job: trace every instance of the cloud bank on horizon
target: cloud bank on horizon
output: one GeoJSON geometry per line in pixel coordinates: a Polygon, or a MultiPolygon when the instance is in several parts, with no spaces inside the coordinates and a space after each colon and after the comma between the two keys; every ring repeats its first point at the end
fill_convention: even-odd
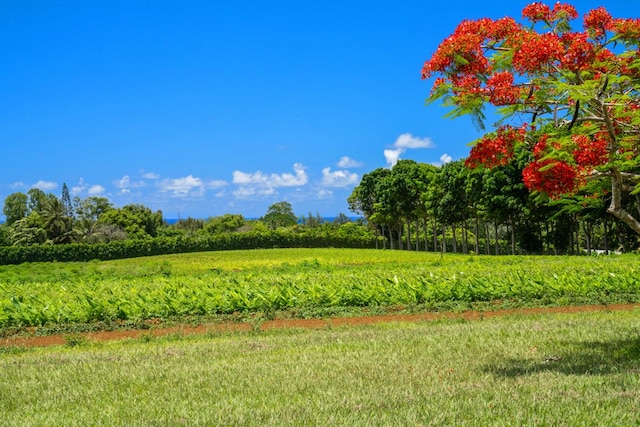
{"type": "MultiPolygon", "coordinates": [[[[304,164],[298,161],[292,165],[292,172],[265,172],[261,170],[250,171],[234,170],[229,180],[197,177],[192,174],[174,178],[162,177],[158,172],[140,170],[137,175],[125,175],[111,181],[110,185],[101,183],[87,183],[81,176],[76,183],[71,183],[70,191],[73,196],[81,198],[94,196],[106,197],[118,206],[130,203],[139,203],[152,207],[162,205],[161,200],[181,200],[187,203],[205,199],[207,195],[219,199],[231,197],[234,202],[226,203],[226,208],[233,208],[245,201],[268,201],[310,199],[323,200],[334,197],[334,192],[339,190],[345,199],[360,181],[365,165],[362,161],[343,155],[334,165],[322,168],[319,175],[315,173],[313,178],[304,164]]],[[[392,168],[407,150],[424,149],[435,149],[435,145],[429,137],[416,137],[409,133],[405,133],[398,136],[394,143],[382,151],[388,168],[392,168]]],[[[32,184],[16,182],[6,186],[12,192],[21,191],[26,192],[33,187],[53,193],[61,188],[63,184],[52,181],[40,180],[32,184]]],[[[439,164],[450,162],[452,158],[444,153],[440,158],[439,164]]]]}

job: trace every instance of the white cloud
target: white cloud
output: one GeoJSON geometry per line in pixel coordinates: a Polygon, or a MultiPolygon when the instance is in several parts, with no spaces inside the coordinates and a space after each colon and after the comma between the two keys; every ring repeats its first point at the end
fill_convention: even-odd
{"type": "Polygon", "coordinates": [[[77,186],[73,186],[70,191],[72,195],[77,195],[86,189],[86,187],[84,183],[84,179],[82,177],[79,179],[79,183],[77,186]]]}
{"type": "Polygon", "coordinates": [[[88,190],[88,194],[94,196],[102,194],[105,192],[105,188],[103,186],[99,185],[92,185],[88,190]]]}
{"type": "Polygon", "coordinates": [[[317,192],[316,197],[318,199],[328,199],[332,197],[333,197],[333,192],[330,190],[326,189],[322,189],[317,192]]]}
{"type": "Polygon", "coordinates": [[[308,177],[305,171],[305,167],[300,163],[295,163],[293,166],[295,174],[288,173],[276,174],[274,173],[268,174],[258,171],[251,173],[242,172],[237,170],[233,172],[233,178],[232,183],[236,184],[240,186],[233,194],[237,197],[244,198],[260,195],[269,195],[274,193],[276,188],[283,187],[297,187],[305,185],[308,181],[308,177]]]}
{"type": "Polygon", "coordinates": [[[200,196],[204,194],[204,184],[202,180],[191,175],[185,177],[172,179],[165,179],[159,182],[158,186],[161,192],[171,192],[173,196],[182,197],[189,195],[200,196]]]}
{"type": "Polygon", "coordinates": [[[350,172],[346,170],[339,170],[332,172],[330,167],[327,167],[322,170],[322,185],[325,187],[345,187],[351,185],[355,185],[358,181],[358,174],[350,172]]]}
{"type": "Polygon", "coordinates": [[[31,188],[36,188],[40,189],[44,191],[49,191],[54,189],[57,188],[58,184],[54,182],[51,182],[40,180],[39,181],[31,186],[31,188]]]}
{"type": "Polygon", "coordinates": [[[270,187],[299,186],[306,184],[308,180],[303,164],[295,163],[294,166],[295,175],[289,173],[277,174],[272,173],[268,175],[260,171],[249,173],[238,171],[233,171],[233,183],[241,185],[265,185],[270,187]]]}
{"type": "Polygon", "coordinates": [[[405,151],[404,150],[398,149],[385,149],[384,152],[385,159],[387,163],[390,167],[394,166],[397,162],[401,153],[405,151]]]}
{"type": "Polygon", "coordinates": [[[155,180],[160,178],[160,175],[156,173],[150,172],[144,172],[143,171],[142,176],[144,179],[155,180]]]}
{"type": "Polygon", "coordinates": [[[440,161],[443,165],[444,164],[451,162],[453,160],[451,156],[445,153],[440,157],[440,161]]]}
{"type": "Polygon", "coordinates": [[[434,148],[435,145],[430,138],[426,137],[422,138],[416,137],[409,133],[405,133],[400,135],[393,144],[391,149],[384,150],[385,159],[390,167],[394,166],[397,162],[402,154],[408,149],[427,148],[434,148]]]}
{"type": "Polygon", "coordinates": [[[228,185],[228,184],[226,181],[222,180],[213,180],[206,183],[206,187],[209,189],[216,189],[221,188],[228,185]]]}
{"type": "Polygon", "coordinates": [[[261,188],[245,186],[241,186],[236,190],[232,194],[236,197],[241,199],[257,197],[258,196],[266,196],[274,194],[275,190],[271,187],[261,187],[261,188]]]}
{"type": "Polygon", "coordinates": [[[28,185],[21,181],[17,181],[19,182],[15,182],[9,185],[9,188],[16,189],[20,189],[28,187],[26,186],[28,185]]]}
{"type": "Polygon", "coordinates": [[[435,146],[431,140],[431,139],[427,137],[423,138],[415,137],[409,133],[406,133],[399,136],[394,144],[394,147],[399,148],[415,149],[416,148],[434,148],[435,146]]]}
{"type": "Polygon", "coordinates": [[[338,161],[337,166],[341,168],[352,168],[361,167],[363,164],[347,156],[344,156],[338,161]]]}
{"type": "Polygon", "coordinates": [[[139,188],[144,187],[147,185],[142,181],[132,182],[130,178],[130,176],[126,175],[121,178],[121,179],[114,181],[114,185],[118,188],[122,190],[127,190],[131,188],[139,188]]]}

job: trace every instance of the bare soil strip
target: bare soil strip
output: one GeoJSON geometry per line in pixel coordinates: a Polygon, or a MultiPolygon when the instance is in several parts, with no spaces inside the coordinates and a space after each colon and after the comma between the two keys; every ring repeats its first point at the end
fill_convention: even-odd
{"type": "MultiPolygon", "coordinates": [[[[336,326],[363,325],[390,322],[413,322],[430,321],[442,319],[454,319],[477,320],[490,317],[513,315],[524,315],[558,313],[572,313],[602,311],[628,311],[640,308],[640,304],[629,304],[595,305],[537,308],[526,308],[490,311],[441,312],[433,313],[403,314],[396,314],[369,316],[310,319],[284,319],[265,321],[256,326],[261,330],[296,328],[308,329],[313,328],[326,328],[336,326]]],[[[89,341],[104,341],[137,338],[150,335],[156,337],[171,335],[190,335],[210,333],[241,332],[251,331],[255,326],[245,322],[227,322],[223,323],[208,323],[195,326],[183,325],[162,328],[95,332],[78,334],[35,336],[13,336],[0,338],[0,347],[16,346],[21,347],[40,347],[65,344],[69,335],[89,341]]]]}

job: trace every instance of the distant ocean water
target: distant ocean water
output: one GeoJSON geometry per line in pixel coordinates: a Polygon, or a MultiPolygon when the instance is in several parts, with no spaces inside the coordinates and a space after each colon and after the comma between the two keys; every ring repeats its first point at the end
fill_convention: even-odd
{"type": "MultiPolygon", "coordinates": [[[[180,219],[178,218],[168,218],[164,219],[167,224],[173,224],[177,223],[180,219]]],[[[321,219],[325,222],[333,222],[337,217],[333,216],[331,217],[321,217],[321,219]]],[[[349,216],[347,217],[350,221],[354,222],[355,221],[364,219],[364,218],[357,216],[349,216]]],[[[257,220],[261,218],[259,218],[244,218],[247,220],[257,220]]],[[[305,217],[298,218],[300,223],[302,219],[307,219],[306,215],[305,217]]],[[[186,218],[181,218],[184,219],[186,218]]]]}

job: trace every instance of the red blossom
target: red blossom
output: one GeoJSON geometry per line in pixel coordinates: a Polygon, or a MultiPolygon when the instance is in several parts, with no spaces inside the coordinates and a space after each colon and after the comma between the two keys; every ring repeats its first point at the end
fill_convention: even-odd
{"type": "Polygon", "coordinates": [[[551,12],[550,8],[546,5],[540,2],[535,2],[525,6],[522,12],[522,17],[534,23],[542,21],[550,21],[551,16],[551,12]]]}
{"type": "Polygon", "coordinates": [[[561,64],[565,67],[573,71],[579,71],[589,69],[595,58],[596,53],[593,45],[588,40],[586,33],[565,33],[560,37],[566,48],[565,53],[561,59],[561,64]]]}
{"type": "Polygon", "coordinates": [[[522,175],[525,186],[531,191],[538,191],[546,193],[551,199],[556,199],[565,194],[570,194],[576,191],[580,183],[580,179],[577,170],[565,162],[549,159],[539,161],[537,160],[528,164],[523,170],[522,175]]]}
{"type": "Polygon", "coordinates": [[[523,92],[523,87],[514,85],[514,75],[507,71],[503,71],[493,75],[486,81],[486,91],[489,96],[489,102],[496,106],[512,105],[518,102],[523,92]]]}
{"type": "Polygon", "coordinates": [[[611,31],[616,34],[620,36],[623,40],[637,40],[640,36],[640,19],[614,19],[611,24],[611,31]]]}
{"type": "Polygon", "coordinates": [[[504,126],[499,128],[494,135],[485,135],[472,149],[470,155],[465,161],[465,165],[471,168],[475,168],[481,165],[490,168],[502,165],[506,165],[514,157],[514,146],[518,143],[522,143],[524,139],[525,128],[514,128],[510,126],[504,126]]]}
{"type": "Polygon", "coordinates": [[[612,18],[608,11],[603,7],[601,7],[592,10],[585,14],[584,19],[584,28],[593,39],[600,39],[604,37],[612,22],[612,18]]]}
{"type": "Polygon", "coordinates": [[[581,167],[585,168],[598,166],[607,163],[608,157],[608,143],[604,135],[598,135],[593,139],[586,135],[573,135],[572,138],[577,147],[573,150],[573,156],[577,164],[581,167]]]}
{"type": "Polygon", "coordinates": [[[575,19],[579,16],[574,6],[568,4],[564,4],[557,2],[554,7],[551,13],[551,19],[554,21],[562,19],[570,20],[575,19]]]}
{"type": "Polygon", "coordinates": [[[545,134],[543,135],[542,135],[534,146],[532,151],[533,151],[534,158],[538,160],[539,159],[543,157],[547,149],[547,143],[549,136],[550,135],[545,134]]]}
{"type": "Polygon", "coordinates": [[[504,17],[493,22],[488,27],[488,35],[491,39],[500,40],[512,36],[521,30],[521,26],[512,18],[508,17],[504,17]]]}
{"type": "Polygon", "coordinates": [[[513,67],[515,71],[522,74],[537,73],[548,69],[552,65],[561,59],[565,52],[562,42],[559,36],[553,33],[538,34],[534,32],[527,32],[522,34],[519,40],[514,39],[509,42],[514,51],[512,62],[513,67]]]}

